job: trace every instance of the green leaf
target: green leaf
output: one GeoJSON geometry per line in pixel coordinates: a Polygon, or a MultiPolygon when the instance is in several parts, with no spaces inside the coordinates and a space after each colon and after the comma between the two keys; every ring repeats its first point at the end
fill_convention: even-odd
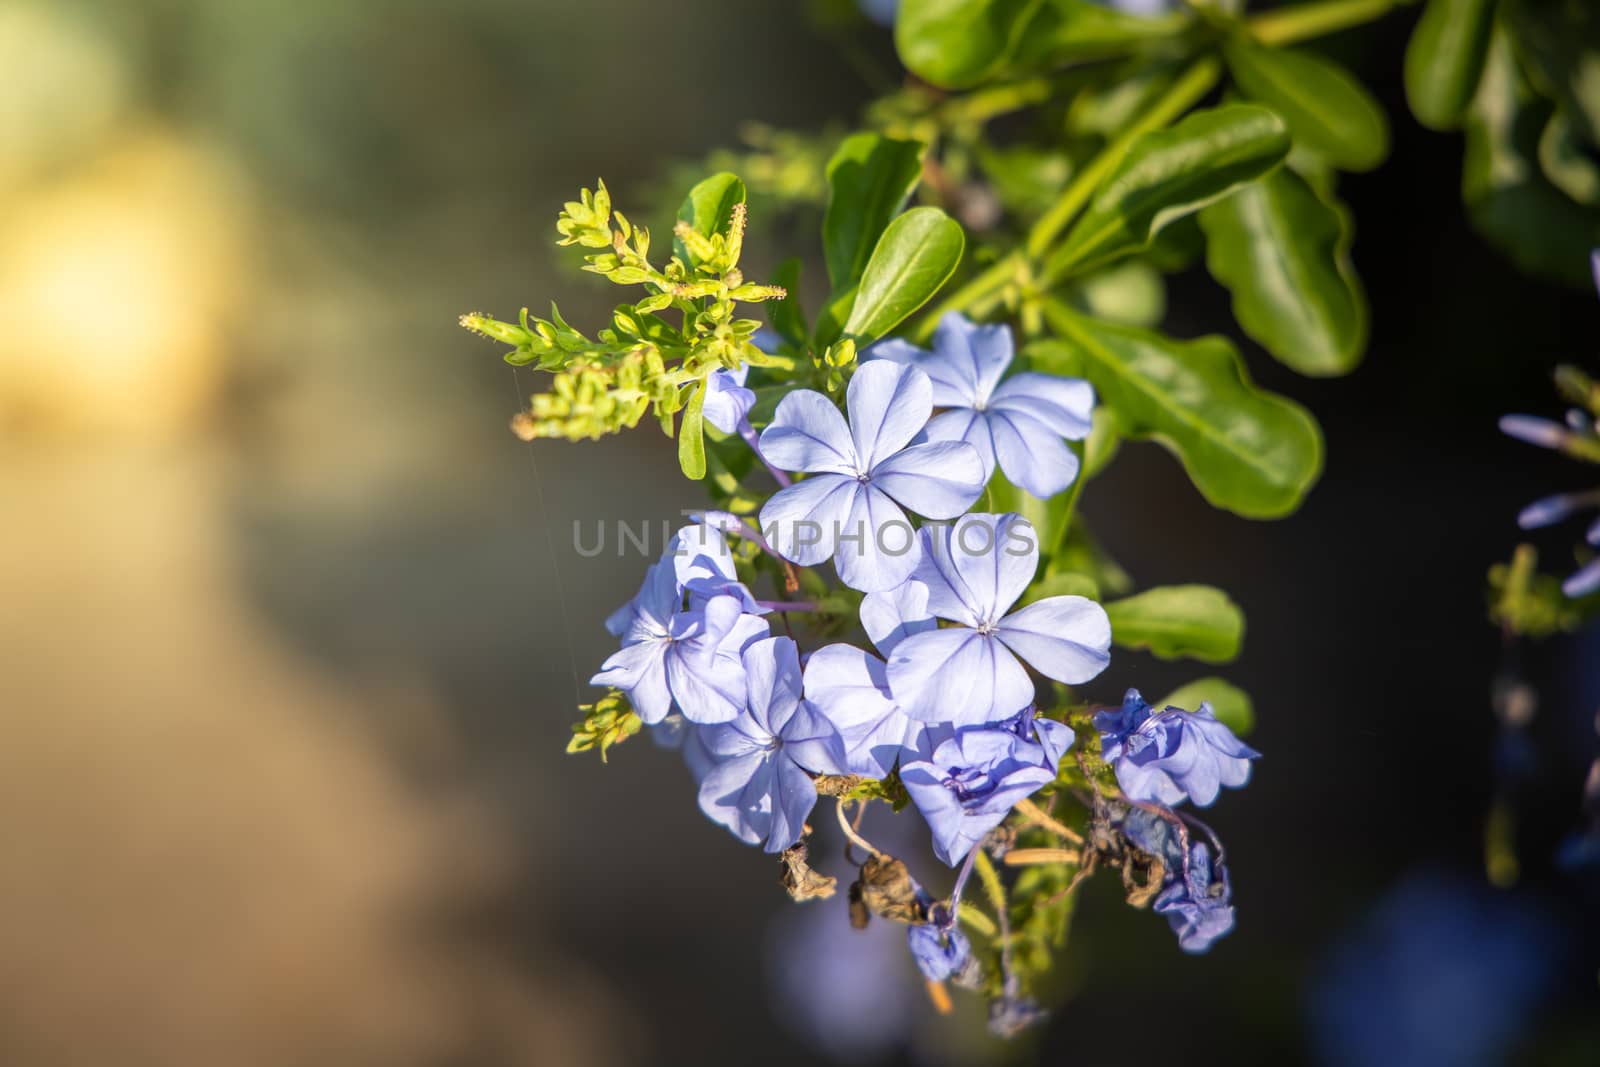
{"type": "Polygon", "coordinates": [[[1501,5],[1502,19],[1519,60],[1536,90],[1566,111],[1579,135],[1592,146],[1600,147],[1600,9],[1590,0],[1505,0],[1501,5]]]}
{"type": "MultiPolygon", "coordinates": [[[[697,231],[706,237],[728,233],[734,207],[746,201],[746,187],[742,180],[732,173],[723,172],[705,179],[694,186],[679,207],[678,221],[686,221],[697,231]]],[[[681,239],[674,239],[674,252],[681,260],[692,268],[698,264],[698,260],[691,256],[681,239]]]]}
{"type": "Polygon", "coordinates": [[[1059,339],[1030,346],[1029,355],[1043,369],[1086,377],[1094,386],[1101,403],[1114,409],[1126,435],[1155,440],[1175,454],[1200,492],[1211,504],[1247,518],[1279,518],[1294,512],[1318,477],[1322,466],[1322,438],[1315,420],[1297,403],[1254,387],[1232,342],[1214,335],[1185,343],[1148,330],[1102,322],[1079,315],[1055,300],[1045,302],[1045,317],[1059,339]]]}
{"type": "Polygon", "coordinates": [[[706,471],[706,459],[704,437],[703,408],[708,389],[708,378],[702,378],[687,405],[679,430],[679,460],[682,471],[691,481],[704,478],[706,471]]]}
{"type": "Polygon", "coordinates": [[[1411,110],[1421,124],[1438,131],[1458,128],[1478,86],[1491,36],[1496,0],[1430,0],[1410,38],[1405,57],[1405,89],[1411,110]]]}
{"type": "Polygon", "coordinates": [[[960,225],[936,208],[918,206],[895,218],[881,236],[864,272],[843,331],[861,345],[880,338],[926,303],[953,274],[962,256],[965,239],[960,225]]]}
{"type": "Polygon", "coordinates": [[[1525,271],[1577,284],[1587,284],[1589,249],[1600,245],[1600,213],[1585,210],[1548,181],[1537,162],[1538,140],[1555,107],[1535,93],[1520,71],[1506,35],[1497,31],[1492,39],[1478,91],[1468,112],[1462,193],[1472,221],[1479,231],[1525,271]]]}
{"type": "Polygon", "coordinates": [[[1074,307],[1094,317],[1138,326],[1155,326],[1164,318],[1166,311],[1166,288],[1163,276],[1145,257],[1119,261],[1105,268],[1075,280],[1069,295],[1074,307]]]}
{"type": "Polygon", "coordinates": [[[1349,260],[1350,230],[1347,212],[1323,201],[1304,179],[1286,166],[1204,210],[1198,217],[1208,239],[1207,264],[1212,276],[1232,292],[1234,314],[1244,331],[1290,368],[1309,376],[1347,375],[1361,361],[1367,340],[1368,312],[1364,292],[1349,260]]]}
{"type": "Polygon", "coordinates": [[[1192,658],[1211,663],[1227,663],[1239,655],[1245,623],[1241,610],[1220,590],[1203,584],[1155,587],[1137,595],[1103,605],[1112,625],[1113,641],[1122,647],[1147,650],[1161,659],[1192,658]]]}
{"type": "Polygon", "coordinates": [[[1287,155],[1291,142],[1282,120],[1270,110],[1252,105],[1233,104],[1193,113],[1172,127],[1142,136],[1133,145],[1047,263],[1046,277],[1052,279],[1085,270],[1144,248],[1166,224],[1197,211],[1277,167],[1287,155]]]}
{"type": "Polygon", "coordinates": [[[920,142],[888,138],[871,132],[854,134],[843,141],[828,164],[826,172],[830,194],[823,221],[823,243],[829,281],[835,294],[849,289],[858,283],[881,234],[902,208],[919,181],[925,145],[920,142]]]}
{"type": "Polygon", "coordinates": [[[787,295],[781,300],[765,302],[764,307],[771,328],[785,341],[799,349],[804,349],[806,337],[805,315],[799,300],[799,287],[802,265],[798,258],[790,258],[779,264],[772,274],[772,284],[784,287],[787,295]]]}
{"type": "Polygon", "coordinates": [[[942,88],[968,88],[999,76],[1048,69],[1071,61],[1109,56],[1130,51],[1145,43],[1168,37],[1192,23],[1188,17],[1146,18],[1127,15],[1081,0],[902,0],[896,17],[895,40],[902,61],[909,71],[942,88]]]}
{"type": "Polygon", "coordinates": [[[1090,576],[1077,572],[1062,572],[1052,575],[1045,576],[1031,585],[1025,592],[1020,602],[1020,606],[1026,606],[1039,600],[1057,596],[1079,596],[1098,601],[1101,595],[1098,585],[1090,576]]]}
{"type": "Polygon", "coordinates": [[[1600,165],[1582,142],[1565,111],[1558,109],[1547,124],[1538,142],[1538,157],[1545,177],[1559,190],[1578,203],[1592,207],[1600,204],[1600,165]]]}
{"type": "Polygon", "coordinates": [[[1170,693],[1162,700],[1153,705],[1158,708],[1173,706],[1192,711],[1197,710],[1201,703],[1208,703],[1215,717],[1230,728],[1236,735],[1244,736],[1253,730],[1254,722],[1253,703],[1246,692],[1221,678],[1207,677],[1191,682],[1170,693]]]}
{"type": "Polygon", "coordinates": [[[1247,96],[1269,106],[1283,117],[1295,139],[1343,170],[1364,171],[1376,167],[1387,156],[1389,148],[1388,122],[1380,105],[1346,69],[1311,52],[1265,47],[1241,36],[1225,46],[1225,55],[1237,87],[1247,96]]]}

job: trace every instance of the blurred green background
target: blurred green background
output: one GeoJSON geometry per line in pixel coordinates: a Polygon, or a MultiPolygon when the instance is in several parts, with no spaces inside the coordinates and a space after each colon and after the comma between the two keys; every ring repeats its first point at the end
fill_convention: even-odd
{"type": "MultiPolygon", "coordinates": [[[[887,34],[862,22],[817,20],[814,5],[732,0],[450,0],[4,0],[0,7],[0,707],[0,1062],[22,1065],[809,1063],[820,1054],[792,1000],[773,1003],[766,976],[806,969],[769,862],[701,819],[677,758],[636,741],[606,765],[561,755],[581,685],[607,651],[601,619],[638,584],[643,560],[582,559],[570,549],[574,520],[666,521],[701,501],[651,429],[589,445],[519,445],[505,424],[533,383],[455,325],[461,311],[502,314],[555,297],[573,321],[596,322],[610,294],[553,247],[555,212],[581,186],[603,175],[626,212],[663,230],[682,164],[734,140],[745,119],[807,130],[850,121],[873,92],[900,79],[887,34]]],[[[1206,509],[1164,455],[1130,449],[1087,509],[1145,579],[1226,583],[1250,612],[1251,638],[1237,678],[1255,694],[1265,761],[1253,789],[1216,813],[1233,855],[1241,931],[1203,961],[1180,957],[1161,922],[1090,891],[1043,1056],[1087,1052],[1091,1063],[1307,1057],[1306,1004],[1327,948],[1394,880],[1427,863],[1474,878],[1489,783],[1487,689],[1495,639],[1482,620],[1482,569],[1515,542],[1515,507],[1561,481],[1494,437],[1495,413],[1547,403],[1547,367],[1594,349],[1591,300],[1519,279],[1467,234],[1453,185],[1460,146],[1401,125],[1391,167],[1351,183],[1376,318],[1370,367],[1348,381],[1305,384],[1257,363],[1264,383],[1295,392],[1327,419],[1330,471],[1305,514],[1282,525],[1248,524],[1206,509]],[[1171,998],[1198,1026],[1119,1043],[1147,997],[1171,998]],[[1396,809],[1421,797],[1442,819],[1425,834],[1396,809]],[[1422,561],[1388,546],[1380,532],[1430,546],[1422,561]],[[1419,783],[1412,755],[1429,744],[1435,756],[1419,783]]],[[[938,1029],[896,954],[874,1004],[918,1036],[856,1051],[933,1063],[991,1059],[971,1017],[938,1029]]],[[[1203,277],[1173,286],[1172,321],[1183,334],[1227,326],[1226,302],[1203,277]]],[[[1594,1035],[1566,1003],[1529,1039],[1564,1057],[1594,1035]]],[[[1365,67],[1397,116],[1400,32],[1379,38],[1365,67]]],[[[1580,734],[1552,772],[1551,812],[1573,807],[1586,756],[1580,734]]],[[[1104,682],[1160,692],[1185,677],[1130,656],[1104,682]]],[[[763,243],[751,255],[762,266],[797,250],[763,243]]]]}

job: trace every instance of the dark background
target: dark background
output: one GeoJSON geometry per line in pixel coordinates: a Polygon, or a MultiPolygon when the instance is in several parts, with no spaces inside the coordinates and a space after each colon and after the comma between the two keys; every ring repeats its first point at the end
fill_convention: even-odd
{"type": "MultiPolygon", "coordinates": [[[[773,864],[701,818],[680,761],[639,739],[599,761],[561,754],[581,685],[608,650],[600,620],[636,587],[644,561],[572,552],[573,521],[662,521],[701,501],[652,429],[593,444],[520,446],[504,427],[534,376],[515,376],[454,317],[559,300],[571,321],[597,323],[611,294],[552,247],[558,205],[601,174],[624,211],[665,233],[663,174],[733,139],[743,119],[808,130],[853,119],[872,94],[860,67],[899,77],[885,31],[819,28],[804,4],[599,2],[95,3],[85,0],[0,10],[0,39],[21,87],[0,113],[0,220],[16,237],[0,262],[0,305],[27,312],[0,351],[5,675],[10,681],[0,793],[0,1058],[11,1063],[812,1063],[820,1056],[795,995],[774,996],[773,973],[829,973],[786,936],[773,864]],[[127,256],[107,252],[127,222],[127,256]]],[[[1108,1063],[1341,1060],[1322,1006],[1350,976],[1331,961],[1354,942],[1360,985],[1398,984],[1367,1023],[1381,1033],[1418,989],[1457,989],[1461,947],[1534,915],[1539,981],[1484,1061],[1593,1062],[1596,937],[1594,887],[1556,874],[1548,857],[1579,823],[1578,789],[1594,752],[1595,644],[1566,638],[1521,651],[1513,666],[1540,689],[1536,771],[1517,795],[1521,884],[1496,895],[1483,885],[1484,820],[1495,786],[1491,678],[1508,664],[1485,614],[1484,572],[1516,544],[1515,511],[1541,493],[1582,486],[1582,470],[1497,434],[1499,413],[1557,411],[1547,375],[1558,361],[1592,362],[1600,324],[1596,296],[1522,278],[1468,229],[1457,194],[1462,143],[1411,122],[1398,84],[1408,13],[1335,45],[1382,97],[1395,127],[1393,159],[1341,186],[1359,222],[1355,258],[1373,304],[1372,348],[1361,370],[1337,382],[1297,379],[1247,345],[1253,375],[1313,409],[1327,433],[1328,469],[1302,512],[1282,523],[1252,523],[1209,509],[1158,447],[1129,446],[1086,496],[1084,512],[1141,584],[1201,581],[1228,589],[1250,620],[1244,656],[1224,673],[1254,696],[1261,761],[1251,785],[1208,813],[1230,851],[1240,925],[1205,958],[1183,957],[1161,919],[1123,907],[1114,886],[1093,883],[1079,905],[1056,1018],[1035,1044],[988,1046],[971,1015],[938,1024],[906,970],[866,994],[914,1062],[1061,1061],[1108,1063]],[[1405,930],[1351,942],[1396,886],[1419,884],[1464,907],[1462,924],[1397,980],[1386,956],[1405,930]]],[[[1180,336],[1233,331],[1224,293],[1198,269],[1171,281],[1167,329],[1180,336]]],[[[1203,671],[1124,652],[1092,689],[1104,701],[1134,684],[1153,697],[1203,671]]],[[[1496,1003],[1523,1003],[1510,969],[1484,977],[1496,1003]]],[[[1566,530],[1540,542],[1556,570],[1566,563],[1566,530]]],[[[795,252],[755,245],[758,265],[795,252]]]]}

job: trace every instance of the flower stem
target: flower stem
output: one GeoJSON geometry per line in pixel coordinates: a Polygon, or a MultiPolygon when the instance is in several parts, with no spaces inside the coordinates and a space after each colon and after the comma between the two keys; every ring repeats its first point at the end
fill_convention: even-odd
{"type": "Polygon", "coordinates": [[[787,473],[779,470],[769,463],[759,448],[759,438],[756,432],[747,419],[741,421],[738,427],[739,434],[781,487],[787,488],[792,484],[792,480],[787,473]]]}
{"type": "MultiPolygon", "coordinates": [[[[1085,205],[1104,179],[1121,161],[1128,150],[1138,138],[1175,120],[1213,89],[1221,77],[1221,65],[1214,57],[1205,57],[1193,64],[1145,113],[1107,145],[1090,163],[1080,170],[1057,201],[1031,228],[1026,245],[1027,256],[1036,260],[1047,251],[1053,241],[1085,205]]],[[[1043,284],[1047,285],[1052,279],[1046,274],[1043,284]]]]}
{"type": "Polygon", "coordinates": [[[801,613],[821,613],[822,607],[815,601],[765,601],[759,600],[755,602],[761,607],[771,612],[784,613],[790,612],[801,613]]]}
{"type": "Polygon", "coordinates": [[[1399,5],[1399,0],[1325,0],[1319,2],[1278,9],[1252,17],[1245,23],[1252,35],[1262,44],[1277,46],[1294,43],[1347,29],[1381,17],[1399,5]]]}
{"type": "Polygon", "coordinates": [[[844,810],[846,801],[842,796],[838,801],[836,807],[836,814],[840,826],[849,841],[861,848],[874,858],[882,858],[884,854],[859,834],[847,818],[844,810]]]}
{"type": "Polygon", "coordinates": [[[1083,845],[1083,837],[1051,816],[1029,799],[1024,799],[1015,804],[1015,810],[1030,822],[1050,831],[1075,844],[1083,845]]]}

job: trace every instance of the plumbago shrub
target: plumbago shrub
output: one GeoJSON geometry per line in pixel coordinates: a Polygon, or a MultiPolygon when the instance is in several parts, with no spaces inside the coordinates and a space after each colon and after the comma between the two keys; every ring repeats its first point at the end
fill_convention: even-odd
{"type": "MultiPolygon", "coordinates": [[[[583,248],[586,269],[629,291],[602,329],[579,330],[561,317],[464,315],[462,325],[508,346],[506,360],[553,376],[511,424],[521,438],[595,439],[652,420],[675,439],[684,477],[702,483],[708,499],[606,624],[618,645],[592,677],[602,695],[582,709],[568,751],[608,750],[643,730],[682,753],[707,819],[779,859],[783,885],[797,902],[834,896],[838,878],[812,867],[807,844],[816,820],[833,817],[848,841],[850,921],[900,922],[936,1005],[948,1007],[947,983],[987,997],[991,1030],[1006,1037],[1036,1022],[1083,883],[1098,872],[1120,881],[1127,904],[1164,916],[1183,952],[1205,953],[1236,924],[1225,848],[1193,811],[1246,784],[1258,753],[1241,740],[1253,718],[1249,697],[1223,679],[1205,675],[1153,702],[1095,687],[1115,649],[1223,665],[1240,654],[1245,620],[1225,592],[1201,584],[1140,588],[1085,525],[1077,503],[1124,442],[1155,442],[1174,456],[1207,502],[1246,519],[1272,520],[1296,511],[1323,463],[1319,426],[1297,402],[1257,387],[1229,337],[1176,338],[1162,332],[1163,276],[1200,262],[1229,294],[1240,331],[1289,368],[1310,377],[1349,373],[1366,349],[1367,303],[1349,258],[1353,225],[1336,192],[1340,173],[1376,168],[1388,153],[1388,120],[1356,78],[1302,43],[1385,14],[1388,0],[1328,0],[1246,17],[1237,5],[1139,5],[1142,16],[1074,0],[903,0],[893,32],[909,81],[868,108],[862,129],[839,137],[756,130],[726,168],[697,181],[679,206],[670,249],[615,208],[603,182],[564,207],[559,243],[583,248]],[[793,248],[769,277],[748,277],[742,264],[752,205],[818,222],[821,248],[793,248]],[[949,879],[888,854],[861,832],[864,809],[916,809],[949,879]],[[823,299],[808,313],[799,300],[801,259],[821,252],[823,299]]],[[[1471,113],[1503,30],[1464,43],[1438,29],[1434,8],[1493,6],[1433,2],[1429,49],[1462,58],[1428,110],[1443,126],[1471,113]]]]}

